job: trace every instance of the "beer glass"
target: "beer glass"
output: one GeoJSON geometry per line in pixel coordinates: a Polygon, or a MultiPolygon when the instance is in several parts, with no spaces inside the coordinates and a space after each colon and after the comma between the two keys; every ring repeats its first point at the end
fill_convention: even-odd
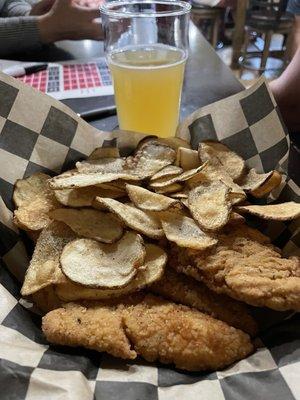
{"type": "Polygon", "coordinates": [[[135,131],[156,135],[162,137],[174,136],[179,119],[180,101],[185,65],[187,57],[189,12],[191,8],[189,3],[181,1],[152,0],[138,1],[114,1],[105,3],[100,7],[104,34],[104,46],[108,64],[112,75],[119,125],[120,129],[135,131]]]}

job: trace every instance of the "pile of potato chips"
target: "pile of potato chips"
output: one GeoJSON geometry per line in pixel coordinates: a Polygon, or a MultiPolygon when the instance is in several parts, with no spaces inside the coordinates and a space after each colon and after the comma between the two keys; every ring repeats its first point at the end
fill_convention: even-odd
{"type": "Polygon", "coordinates": [[[22,290],[22,295],[29,295],[56,284],[56,294],[61,300],[104,299],[134,292],[158,280],[162,277],[167,260],[166,241],[175,242],[178,246],[202,251],[216,245],[218,241],[217,234],[225,225],[242,223],[245,219],[241,214],[248,213],[265,219],[284,220],[296,219],[300,214],[300,204],[292,202],[274,205],[250,205],[249,199],[265,197],[281,183],[281,175],[275,170],[261,175],[253,169],[248,170],[243,159],[223,144],[209,141],[200,143],[198,151],[190,149],[189,144],[179,138],[161,139],[151,136],[141,140],[133,154],[127,157],[121,157],[117,148],[96,148],[86,161],[76,162],[76,168],[51,178],[39,172],[26,179],[17,181],[13,197],[16,207],[14,218],[15,223],[37,241],[33,257],[27,272],[22,290]]]}

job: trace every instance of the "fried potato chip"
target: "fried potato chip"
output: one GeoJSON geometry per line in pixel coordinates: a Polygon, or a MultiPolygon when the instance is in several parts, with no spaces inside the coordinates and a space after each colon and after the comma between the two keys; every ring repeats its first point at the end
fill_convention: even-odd
{"type": "Polygon", "coordinates": [[[143,140],[139,143],[134,155],[126,158],[126,167],[129,171],[133,171],[144,178],[150,177],[168,165],[172,164],[175,160],[176,156],[176,152],[170,147],[156,140],[152,139],[147,141],[143,140]]]}
{"type": "Polygon", "coordinates": [[[25,179],[18,179],[15,184],[13,195],[13,200],[16,207],[19,207],[25,205],[33,200],[36,196],[41,194],[41,192],[48,194],[49,192],[48,183],[49,175],[42,173],[36,173],[25,179]]]}
{"type": "Polygon", "coordinates": [[[187,199],[188,197],[188,192],[184,191],[185,192],[177,192],[170,195],[170,197],[174,198],[175,199],[187,199]]]}
{"type": "Polygon", "coordinates": [[[176,213],[166,212],[158,213],[162,223],[163,229],[168,240],[174,242],[179,246],[193,249],[198,250],[203,250],[213,246],[217,243],[217,240],[200,229],[193,219],[176,213]]]}
{"type": "Polygon", "coordinates": [[[257,173],[255,169],[253,168],[251,169],[250,169],[248,173],[241,177],[238,181],[238,183],[242,189],[248,192],[256,189],[260,187],[272,176],[273,172],[273,171],[267,172],[269,173],[261,174],[257,173]]]}
{"type": "Polygon", "coordinates": [[[139,267],[144,263],[145,257],[145,250],[141,236],[133,232],[127,232],[119,242],[112,244],[105,244],[89,239],[78,239],[74,240],[65,246],[60,257],[61,268],[66,276],[72,281],[89,287],[110,288],[118,288],[126,286],[135,276],[139,267]]]}
{"type": "Polygon", "coordinates": [[[229,218],[228,224],[235,225],[237,225],[245,223],[246,220],[245,219],[243,216],[237,213],[232,211],[230,215],[230,220],[229,218]]]}
{"type": "Polygon", "coordinates": [[[167,195],[172,194],[176,192],[180,191],[183,189],[183,185],[182,185],[178,183],[173,183],[173,184],[159,188],[154,189],[156,193],[161,194],[167,195]]]}
{"type": "Polygon", "coordinates": [[[57,207],[59,205],[53,193],[48,186],[48,179],[51,177],[42,173],[35,173],[31,177],[17,181],[15,187],[13,197],[14,201],[18,208],[14,213],[14,221],[16,225],[22,229],[29,231],[39,231],[51,223],[47,212],[57,207]]]}
{"type": "Polygon", "coordinates": [[[188,208],[188,199],[186,198],[181,198],[181,200],[180,200],[183,205],[187,208],[188,208]]]}
{"type": "Polygon", "coordinates": [[[32,294],[32,299],[39,309],[45,313],[58,308],[63,304],[56,294],[54,287],[55,286],[48,286],[32,294]]]}
{"type": "Polygon", "coordinates": [[[77,161],[76,166],[77,170],[82,173],[111,173],[124,172],[125,166],[125,158],[101,158],[99,159],[90,160],[78,162],[77,161]]]}
{"type": "Polygon", "coordinates": [[[296,203],[292,201],[283,203],[279,204],[259,205],[255,205],[239,206],[235,208],[239,212],[243,212],[251,214],[259,217],[263,219],[271,220],[284,221],[296,219],[300,217],[300,203],[296,203]]]}
{"type": "Polygon", "coordinates": [[[205,182],[201,185],[191,190],[188,197],[188,205],[192,215],[202,229],[207,230],[217,230],[223,227],[228,221],[230,217],[231,207],[231,202],[229,196],[229,188],[221,181],[215,181],[211,182],[205,182]]]}
{"type": "Polygon", "coordinates": [[[176,165],[177,165],[183,169],[183,171],[194,169],[200,166],[201,162],[199,158],[198,152],[196,150],[188,149],[183,147],[179,147],[177,153],[176,161],[176,165]]]}
{"type": "Polygon", "coordinates": [[[90,186],[86,187],[71,189],[63,189],[54,191],[55,196],[58,202],[66,206],[73,207],[87,207],[92,205],[94,198],[98,196],[103,197],[118,198],[124,196],[126,192],[122,190],[115,187],[107,188],[103,188],[100,186],[90,186]]]}
{"type": "Polygon", "coordinates": [[[223,144],[218,142],[207,141],[199,144],[198,150],[200,159],[203,162],[210,160],[217,159],[218,161],[223,167],[233,180],[237,180],[243,175],[245,168],[245,163],[243,159],[238,155],[234,152],[230,150],[227,146],[223,144]]]}
{"type": "Polygon", "coordinates": [[[272,175],[266,180],[264,184],[259,187],[255,189],[250,191],[250,194],[255,197],[258,198],[266,197],[271,191],[280,185],[282,178],[281,174],[277,171],[273,171],[272,175]]]}
{"type": "Polygon", "coordinates": [[[62,174],[52,178],[49,182],[51,188],[56,190],[57,189],[64,189],[85,187],[114,181],[120,179],[137,181],[141,179],[139,176],[134,174],[121,172],[112,173],[81,173],[76,171],[67,175],[62,174]]]}
{"type": "Polygon", "coordinates": [[[90,160],[95,160],[103,158],[119,158],[120,156],[119,149],[116,147],[98,147],[100,148],[95,148],[92,153],[91,153],[87,159],[90,160]]]}
{"type": "Polygon", "coordinates": [[[138,269],[137,273],[133,280],[129,284],[122,288],[116,289],[98,289],[88,288],[81,285],[75,284],[68,280],[67,282],[56,286],[56,292],[58,297],[65,301],[84,300],[99,300],[111,298],[115,298],[138,291],[151,284],[159,280],[163,274],[167,259],[167,255],[163,249],[156,245],[150,244],[145,244],[146,255],[144,263],[142,268],[138,269]]]}
{"type": "Polygon", "coordinates": [[[100,206],[104,206],[123,221],[125,225],[149,237],[154,239],[158,239],[164,236],[164,233],[161,227],[160,221],[152,215],[134,207],[133,206],[121,203],[113,199],[96,197],[92,205],[96,208],[100,205],[100,206]]]}
{"type": "Polygon", "coordinates": [[[123,233],[123,227],[119,220],[112,213],[107,213],[92,209],[82,209],[60,208],[50,212],[50,217],[57,221],[63,222],[67,225],[79,236],[93,239],[105,243],[113,243],[119,240],[123,233]]]}
{"type": "Polygon", "coordinates": [[[227,186],[231,189],[229,195],[232,204],[238,204],[246,199],[246,195],[243,189],[236,183],[232,179],[229,175],[224,169],[217,161],[216,165],[213,161],[208,161],[200,172],[200,173],[191,178],[188,182],[188,187],[192,188],[199,185],[199,182],[221,180],[227,186]]]}
{"type": "Polygon", "coordinates": [[[174,177],[179,175],[183,172],[182,168],[179,167],[174,165],[168,165],[156,173],[150,178],[150,182],[164,177],[174,177]]]}
{"type": "Polygon", "coordinates": [[[185,140],[181,138],[177,137],[169,137],[167,138],[158,138],[159,141],[169,146],[175,150],[177,151],[179,147],[190,149],[191,147],[189,143],[185,140]]]}
{"type": "Polygon", "coordinates": [[[75,233],[66,225],[60,222],[53,221],[51,224],[42,231],[39,237],[30,263],[26,273],[21,293],[24,296],[30,295],[47,286],[64,281],[64,276],[60,268],[59,258],[64,246],[76,238],[75,233]]]}
{"type": "Polygon", "coordinates": [[[148,190],[138,186],[130,185],[126,186],[128,194],[130,199],[139,209],[151,211],[163,211],[168,209],[173,206],[179,205],[180,204],[178,200],[170,198],[166,196],[154,193],[148,190]]]}
{"type": "Polygon", "coordinates": [[[169,186],[175,183],[188,181],[188,180],[192,178],[200,172],[205,166],[205,164],[202,165],[194,169],[186,171],[179,175],[174,177],[164,177],[156,180],[152,182],[150,182],[150,187],[154,189],[161,188],[168,186],[169,186]]]}

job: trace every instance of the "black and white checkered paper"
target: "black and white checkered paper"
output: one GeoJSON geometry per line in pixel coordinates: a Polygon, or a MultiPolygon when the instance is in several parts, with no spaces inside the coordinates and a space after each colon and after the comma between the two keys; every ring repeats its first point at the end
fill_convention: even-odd
{"type": "MultiPolygon", "coordinates": [[[[30,302],[20,297],[20,285],[29,262],[28,241],[12,224],[12,196],[14,182],[37,171],[43,171],[52,175],[72,167],[76,161],[85,157],[96,147],[116,145],[125,155],[141,140],[141,135],[100,132],[83,121],[64,105],[7,76],[0,74],[0,287],[0,399],[53,400],[180,400],[184,399],[219,400],[291,400],[300,399],[300,320],[299,316],[262,310],[256,310],[257,317],[262,323],[263,329],[259,339],[259,348],[256,353],[224,370],[211,373],[188,373],[160,364],[151,364],[144,361],[125,362],[103,354],[83,349],[53,346],[46,341],[41,332],[41,317],[30,302]]],[[[264,82],[260,81],[254,87],[197,111],[185,120],[177,134],[190,140],[195,149],[199,140],[209,138],[221,140],[247,160],[248,165],[262,172],[277,167],[285,174],[285,181],[269,200],[299,200],[300,192],[288,169],[289,137],[282,124],[277,107],[264,82]]],[[[277,223],[263,227],[287,254],[296,254],[299,250],[299,227],[295,222],[289,224],[277,223]]]]}

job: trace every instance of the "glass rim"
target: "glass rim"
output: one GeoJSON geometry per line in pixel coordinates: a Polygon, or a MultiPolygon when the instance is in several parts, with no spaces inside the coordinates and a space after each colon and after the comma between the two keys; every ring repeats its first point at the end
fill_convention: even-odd
{"type": "Polygon", "coordinates": [[[141,18],[177,16],[184,15],[188,13],[191,9],[191,5],[186,1],[168,0],[116,0],[104,3],[100,6],[100,13],[110,17],[119,18],[129,18],[136,17],[141,18]],[[151,4],[170,5],[170,10],[158,11],[146,12],[140,11],[142,12],[119,11],[114,9],[115,6],[122,6],[130,5],[134,4],[141,4],[139,5],[151,4]],[[171,6],[177,6],[179,9],[171,9],[171,6]]]}

